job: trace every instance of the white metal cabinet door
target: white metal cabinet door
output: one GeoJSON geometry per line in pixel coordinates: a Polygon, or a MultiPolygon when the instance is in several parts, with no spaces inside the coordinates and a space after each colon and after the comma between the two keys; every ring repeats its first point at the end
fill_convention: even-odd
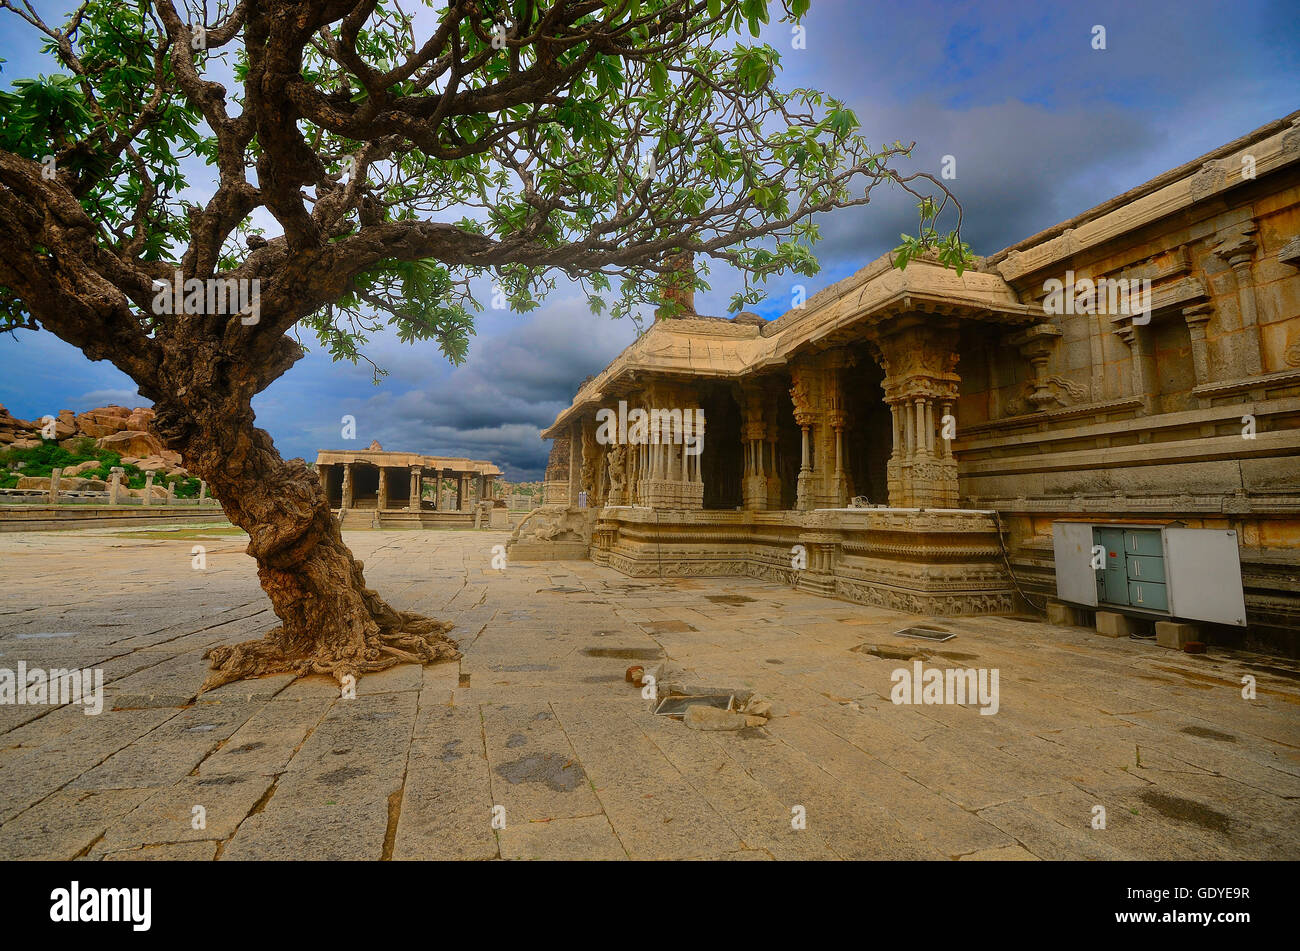
{"type": "Polygon", "coordinates": [[[1093,526],[1087,523],[1053,522],[1053,541],[1057,596],[1063,601],[1095,607],[1098,603],[1096,575],[1092,567],[1093,526]]]}
{"type": "Polygon", "coordinates": [[[1247,625],[1237,536],[1236,531],[1169,527],[1164,530],[1166,553],[1165,569],[1168,583],[1171,615],[1178,618],[1241,626],[1247,625]]]}

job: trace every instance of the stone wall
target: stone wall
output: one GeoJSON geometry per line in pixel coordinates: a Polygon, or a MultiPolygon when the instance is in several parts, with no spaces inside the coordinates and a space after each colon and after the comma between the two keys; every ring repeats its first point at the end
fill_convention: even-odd
{"type": "Polygon", "coordinates": [[[1234,529],[1239,535],[1250,631],[1216,631],[1217,639],[1294,653],[1300,651],[1300,364],[1300,264],[1295,247],[1300,228],[1300,170],[1292,169],[1239,187],[1216,200],[1190,204],[1183,212],[1130,232],[1121,220],[1139,209],[1117,209],[1116,235],[1031,267],[1012,254],[998,265],[1026,300],[1043,300],[1046,277],[1137,277],[1151,280],[1155,307],[1148,325],[1114,314],[1057,314],[1033,333],[1006,331],[962,340],[958,455],[961,504],[1002,511],[1011,531],[1015,571],[1029,591],[1045,597],[1055,592],[1051,542],[1052,521],[1065,518],[1178,520],[1190,527],[1234,529]]]}

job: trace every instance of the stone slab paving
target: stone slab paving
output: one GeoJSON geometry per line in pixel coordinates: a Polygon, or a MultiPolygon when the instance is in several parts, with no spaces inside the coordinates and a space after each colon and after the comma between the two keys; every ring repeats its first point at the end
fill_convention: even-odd
{"type": "Polygon", "coordinates": [[[407,666],[364,678],[350,701],[326,678],[267,677],[199,695],[206,648],[258,636],[274,623],[241,538],[197,529],[0,534],[0,667],[98,667],[105,673],[105,710],[88,717],[78,705],[0,705],[0,858],[111,860],[326,859],[1300,859],[1300,664],[1216,649],[1200,657],[1023,618],[939,619],[864,607],[749,579],[630,579],[587,562],[518,563],[492,571],[492,546],[506,541],[505,532],[350,531],[346,534],[371,583],[396,606],[454,620],[464,659],[424,669],[407,666]],[[674,663],[690,683],[758,694],[774,703],[770,721],[735,732],[698,732],[652,713],[624,670],[674,663]],[[916,646],[893,633],[908,625],[943,626],[957,637],[929,645],[926,667],[998,670],[999,710],[983,716],[976,704],[894,704],[892,675],[911,663],[853,650],[861,645],[916,646]],[[205,546],[206,569],[191,567],[197,544],[205,546]],[[1255,699],[1243,698],[1242,677],[1256,680],[1255,699]]]}

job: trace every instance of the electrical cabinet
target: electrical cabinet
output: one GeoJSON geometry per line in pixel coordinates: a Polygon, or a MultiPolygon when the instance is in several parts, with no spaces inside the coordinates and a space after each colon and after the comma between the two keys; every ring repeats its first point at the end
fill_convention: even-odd
{"type": "Polygon", "coordinates": [[[1052,525],[1058,598],[1065,601],[1095,607],[1109,607],[1139,613],[1244,626],[1246,619],[1236,532],[1228,530],[1194,529],[1166,526],[1099,524],[1057,522],[1052,525]]]}

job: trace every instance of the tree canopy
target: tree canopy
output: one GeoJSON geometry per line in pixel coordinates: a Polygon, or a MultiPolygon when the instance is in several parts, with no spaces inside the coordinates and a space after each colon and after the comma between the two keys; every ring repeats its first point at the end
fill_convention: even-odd
{"type": "Polygon", "coordinates": [[[464,359],[484,277],[514,312],[533,309],[562,275],[582,284],[594,309],[623,317],[650,305],[672,314],[673,255],[694,252],[698,286],[705,287],[709,260],[735,266],[745,279],[731,309],[759,299],[762,281],[780,273],[815,274],[816,213],[866,203],[877,186],[892,182],[920,199],[920,226],[898,251],[898,264],[927,251],[960,268],[969,256],[956,231],[942,236],[935,225],[952,198],[929,174],[899,174],[892,164],[909,150],[901,143],[870,145],[846,104],[815,89],[779,90],[780,51],[755,40],[773,15],[796,29],[809,0],[453,0],[442,2],[246,0],[187,6],[167,0],[81,3],[63,22],[49,22],[28,1],[0,0],[10,22],[36,31],[63,72],[16,80],[0,100],[0,329],[46,327],[95,359],[111,359],[156,400],[184,377],[167,344],[202,337],[259,369],[246,387],[260,391],[302,354],[289,332],[306,327],[336,359],[359,359],[367,338],[386,323],[405,341],[433,339],[452,362],[464,359]],[[219,314],[158,314],[151,306],[156,281],[171,281],[177,269],[187,278],[255,279],[260,283],[261,318],[251,326],[219,314]]]}

